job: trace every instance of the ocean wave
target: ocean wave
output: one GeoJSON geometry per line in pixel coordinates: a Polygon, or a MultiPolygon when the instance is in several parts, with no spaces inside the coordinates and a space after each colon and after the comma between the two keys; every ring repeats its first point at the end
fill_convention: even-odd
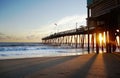
{"type": "Polygon", "coordinates": [[[9,47],[13,46],[11,47],[18,46],[42,46],[44,44],[40,43],[26,43],[14,42],[0,42],[0,47],[9,47]]]}
{"type": "Polygon", "coordinates": [[[3,51],[21,51],[34,50],[54,50],[58,48],[47,46],[10,46],[8,47],[0,47],[0,52],[3,51]]]}
{"type": "Polygon", "coordinates": [[[23,51],[28,50],[28,48],[22,47],[0,47],[0,51],[23,51]]]}

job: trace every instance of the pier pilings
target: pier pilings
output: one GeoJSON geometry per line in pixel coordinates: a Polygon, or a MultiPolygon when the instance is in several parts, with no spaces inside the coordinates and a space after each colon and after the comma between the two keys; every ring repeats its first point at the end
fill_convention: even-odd
{"type": "Polygon", "coordinates": [[[99,28],[93,29],[90,28],[89,34],[89,38],[88,36],[87,29],[83,31],[83,29],[80,29],[78,33],[78,31],[73,32],[73,30],[69,31],[70,32],[66,31],[62,32],[51,35],[42,39],[42,42],[45,44],[49,44],[55,46],[67,46],[69,48],[74,48],[78,49],[77,48],[85,50],[83,49],[89,49],[88,52],[89,53],[93,52],[97,53],[97,54],[101,52],[105,52],[110,53],[116,51],[116,47],[117,48],[119,49],[120,43],[120,29],[115,30],[111,30],[99,28]]]}

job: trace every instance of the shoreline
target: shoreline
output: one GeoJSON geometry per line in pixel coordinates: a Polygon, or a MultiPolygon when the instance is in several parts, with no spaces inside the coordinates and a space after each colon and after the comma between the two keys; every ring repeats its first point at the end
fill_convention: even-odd
{"type": "Polygon", "coordinates": [[[4,58],[0,59],[0,61],[9,60],[18,60],[31,59],[35,59],[48,58],[53,58],[66,57],[71,57],[78,56],[87,55],[85,54],[81,54],[79,55],[69,55],[57,56],[44,56],[32,57],[24,57],[12,58],[4,58]]]}
{"type": "MultiPolygon", "coordinates": [[[[65,52],[60,52],[62,53],[56,52],[52,52],[54,53],[45,53],[41,54],[41,53],[37,55],[25,55],[27,54],[19,55],[15,55],[15,54],[10,56],[6,56],[5,54],[5,57],[3,53],[3,56],[0,56],[0,60],[4,60],[15,59],[23,59],[32,58],[30,59],[34,58],[38,58],[51,57],[60,57],[64,56],[62,57],[67,56],[76,56],[88,54],[87,52],[82,53],[84,52],[69,52],[71,53],[67,52],[69,53],[65,52]]],[[[8,51],[8,53],[9,53],[9,52],[8,51]]]]}

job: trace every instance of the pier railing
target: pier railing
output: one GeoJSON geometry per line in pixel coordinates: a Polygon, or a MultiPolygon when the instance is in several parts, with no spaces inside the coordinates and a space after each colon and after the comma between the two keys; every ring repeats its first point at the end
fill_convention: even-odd
{"type": "MultiPolygon", "coordinates": [[[[41,39],[44,40],[52,39],[65,36],[78,35],[83,34],[87,34],[88,29],[87,25],[86,27],[83,27],[75,29],[64,31],[52,34],[41,39]]],[[[96,28],[93,27],[88,28],[90,29],[90,30],[92,34],[92,31],[96,28]]]]}

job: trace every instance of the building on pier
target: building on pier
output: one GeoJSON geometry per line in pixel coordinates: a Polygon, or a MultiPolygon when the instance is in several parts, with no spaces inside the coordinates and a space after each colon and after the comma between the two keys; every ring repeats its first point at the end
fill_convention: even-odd
{"type": "MultiPolygon", "coordinates": [[[[101,35],[104,35],[105,33],[105,42],[101,42],[105,44],[106,50],[108,52],[114,52],[116,47],[116,36],[119,36],[120,28],[120,0],[87,0],[87,22],[88,28],[91,27],[95,27],[95,30],[93,34],[92,35],[96,34],[95,35],[96,39],[96,52],[99,53],[99,49],[100,45],[98,41],[98,37],[101,32],[101,35]]],[[[89,33],[88,31],[88,35],[89,37],[89,33]]],[[[103,44],[102,45],[103,47],[103,44]]]]}

